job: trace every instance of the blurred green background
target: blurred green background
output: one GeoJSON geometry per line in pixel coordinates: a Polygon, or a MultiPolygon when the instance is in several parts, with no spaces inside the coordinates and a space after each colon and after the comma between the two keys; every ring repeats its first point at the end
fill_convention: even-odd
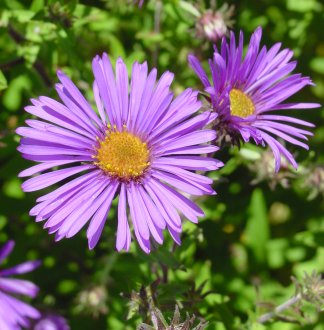
{"type": "MultiPolygon", "coordinates": [[[[23,110],[30,98],[45,95],[57,98],[54,88],[57,69],[63,69],[74,81],[89,100],[93,100],[91,62],[94,56],[105,51],[115,60],[121,55],[130,69],[134,60],[148,61],[150,69],[156,65],[160,76],[166,69],[175,72],[174,90],[177,94],[187,87],[201,88],[199,82],[187,64],[187,54],[194,53],[206,63],[212,54],[212,43],[196,36],[197,13],[201,14],[214,5],[216,1],[149,0],[140,9],[130,1],[89,1],[1,0],[0,5],[0,184],[0,245],[12,238],[18,243],[6,267],[28,259],[42,259],[43,266],[27,277],[41,287],[40,295],[31,303],[42,311],[54,311],[67,318],[72,329],[134,329],[142,322],[152,325],[149,310],[152,305],[158,307],[168,320],[172,318],[176,302],[180,307],[181,319],[185,320],[187,312],[208,321],[208,329],[222,330],[226,329],[323,330],[324,318],[311,303],[303,303],[285,314],[285,318],[262,325],[255,323],[257,317],[290,298],[296,292],[290,276],[301,278],[305,272],[324,272],[324,233],[323,200],[324,184],[323,143],[324,137],[323,110],[316,109],[296,112],[296,117],[316,123],[315,136],[310,139],[310,152],[290,147],[300,165],[297,172],[286,166],[277,174],[273,175],[273,161],[269,151],[248,144],[241,148],[223,148],[216,156],[227,164],[222,170],[209,175],[215,179],[214,186],[219,195],[197,200],[207,213],[197,227],[185,221],[181,247],[174,248],[170,238],[166,238],[165,244],[147,256],[133,242],[130,253],[115,253],[116,211],[112,208],[101,240],[95,251],[88,251],[84,229],[77,237],[57,243],[28,214],[40,192],[25,194],[20,189],[21,181],[16,174],[32,164],[22,159],[16,150],[19,140],[14,130],[29,116],[23,110]]],[[[324,103],[324,4],[319,0],[242,0],[229,3],[235,5],[233,31],[244,30],[246,45],[250,35],[259,24],[263,27],[263,43],[269,47],[278,40],[286,47],[293,49],[298,63],[296,71],[312,77],[317,87],[306,88],[294,97],[294,101],[315,102],[324,103]]],[[[217,1],[217,9],[225,2],[217,1]]]]}

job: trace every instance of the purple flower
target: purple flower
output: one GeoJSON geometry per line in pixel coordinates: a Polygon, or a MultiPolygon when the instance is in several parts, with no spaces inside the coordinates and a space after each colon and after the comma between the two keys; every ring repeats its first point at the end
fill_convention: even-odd
{"type": "Polygon", "coordinates": [[[165,72],[156,84],[157,69],[148,72],[147,63],[141,64],[134,62],[132,69],[132,77],[129,85],[126,67],[121,58],[116,61],[116,78],[108,56],[104,54],[102,58],[98,56],[93,59],[93,70],[95,78],[93,89],[98,115],[93,109],[70,79],[61,72],[57,73],[62,84],[57,84],[56,89],[64,104],[44,96],[32,101],[33,106],[27,106],[25,110],[43,120],[26,120],[28,127],[17,128],[17,133],[23,136],[19,150],[25,158],[40,163],[20,173],[21,177],[29,176],[60,166],[64,167],[32,178],[23,183],[22,188],[28,192],[45,188],[67,179],[61,187],[39,198],[38,203],[30,212],[39,221],[47,220],[44,227],[49,229],[49,233],[56,233],[56,240],[73,237],[88,222],[87,235],[90,249],[94,248],[100,238],[113,198],[119,194],[118,209],[118,222],[116,246],[117,250],[129,249],[131,237],[127,213],[129,213],[136,237],[141,247],[146,253],[150,252],[150,237],[161,245],[163,241],[163,229],[167,228],[174,240],[180,245],[181,220],[178,211],[195,224],[204,213],[200,208],[177,190],[193,195],[215,194],[211,186],[212,180],[193,171],[215,170],[222,165],[218,160],[198,155],[216,151],[217,147],[205,143],[215,139],[215,131],[202,128],[215,118],[217,114],[208,112],[193,116],[200,109],[201,104],[197,99],[198,92],[187,89],[174,99],[169,87],[173,79],[173,73],[165,72]]]}
{"type": "MultiPolygon", "coordinates": [[[[0,329],[3,330],[20,330],[18,329],[29,327],[30,323],[29,319],[35,319],[40,317],[40,313],[34,308],[12,296],[21,295],[27,296],[33,298],[38,294],[38,287],[31,282],[26,280],[7,278],[12,275],[20,275],[32,271],[40,265],[40,261],[29,261],[7,269],[0,269],[0,329]]],[[[8,241],[0,250],[0,264],[10,254],[14,247],[15,243],[12,241],[8,241]]]]}
{"type": "Polygon", "coordinates": [[[296,68],[296,62],[289,62],[294,53],[288,49],[280,50],[281,43],[276,44],[268,50],[264,47],[259,51],[262,30],[259,26],[252,36],[245,56],[242,61],[243,47],[243,33],[240,34],[238,47],[236,46],[234,33],[231,33],[229,43],[223,38],[220,52],[216,49],[213,58],[209,60],[212,79],[212,84],[195,56],[189,56],[189,63],[202,82],[206,92],[210,94],[211,104],[218,116],[215,122],[215,128],[222,136],[224,132],[232,137],[233,142],[237,139],[247,142],[252,138],[257,144],[269,145],[275,157],[276,171],[280,169],[281,155],[285,157],[297,169],[297,164],[293,156],[275,137],[307,149],[307,145],[297,139],[307,140],[307,135],[313,135],[309,131],[290,125],[294,124],[313,127],[311,123],[292,117],[267,113],[273,111],[281,111],[287,109],[305,109],[318,107],[321,105],[314,103],[281,103],[307,85],[313,85],[310,79],[299,74],[288,75],[296,68]]]}
{"type": "Polygon", "coordinates": [[[66,320],[62,317],[58,315],[54,314],[48,314],[44,313],[46,314],[42,314],[41,318],[38,320],[32,328],[34,330],[70,330],[70,328],[66,320]]]}

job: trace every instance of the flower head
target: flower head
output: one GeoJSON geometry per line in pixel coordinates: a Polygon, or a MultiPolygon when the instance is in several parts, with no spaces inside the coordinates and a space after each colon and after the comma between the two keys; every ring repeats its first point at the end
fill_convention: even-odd
{"type": "MultiPolygon", "coordinates": [[[[29,261],[7,269],[0,269],[0,330],[18,330],[24,328],[29,327],[30,323],[30,319],[36,319],[40,317],[40,313],[34,308],[24,302],[19,300],[13,296],[22,295],[34,298],[38,292],[38,287],[29,281],[19,279],[9,278],[9,276],[23,274],[32,271],[40,265],[40,261],[29,261]]],[[[6,257],[11,253],[15,245],[13,241],[8,241],[0,250],[0,265],[6,257]]]]}
{"type": "Polygon", "coordinates": [[[220,52],[216,48],[213,58],[209,60],[212,79],[212,84],[195,56],[189,56],[189,62],[203,84],[206,92],[209,93],[211,105],[218,116],[215,122],[215,129],[220,132],[220,136],[225,134],[230,136],[233,141],[242,140],[247,143],[251,138],[258,144],[269,145],[275,157],[276,171],[280,169],[280,159],[282,154],[297,169],[297,164],[293,156],[275,137],[280,138],[288,142],[299,146],[308,149],[307,145],[297,139],[307,140],[307,136],[313,134],[308,131],[291,125],[292,124],[313,127],[311,123],[293,117],[271,114],[267,112],[295,109],[305,109],[318,107],[321,105],[314,103],[282,103],[288,98],[307,85],[313,85],[309,77],[303,77],[299,74],[290,75],[296,66],[296,62],[289,62],[294,53],[288,49],[280,50],[281,44],[277,43],[268,50],[264,47],[259,51],[262,30],[259,26],[252,36],[246,54],[243,59],[243,32],[240,33],[238,46],[236,46],[234,33],[230,33],[230,42],[223,38],[220,52]]]}
{"type": "Polygon", "coordinates": [[[151,237],[161,245],[163,241],[162,231],[166,228],[176,242],[180,244],[181,220],[178,211],[192,222],[197,222],[197,217],[203,216],[202,210],[177,190],[194,195],[215,194],[211,186],[212,180],[200,174],[191,172],[197,170],[205,171],[217,169],[222,163],[212,158],[199,156],[199,154],[215,152],[217,148],[207,143],[215,138],[215,131],[202,128],[215,119],[216,114],[210,112],[194,115],[202,105],[197,99],[197,92],[187,89],[173,100],[173,94],[169,88],[173,78],[173,73],[165,72],[156,84],[156,68],[148,73],[147,64],[133,63],[130,85],[125,64],[121,59],[117,59],[115,76],[108,56],[104,54],[101,59],[98,55],[93,61],[93,70],[95,78],[93,89],[98,115],[70,79],[61,72],[57,72],[61,83],[55,86],[63,104],[47,97],[32,100],[33,106],[26,107],[26,111],[40,118],[42,120],[26,120],[28,127],[17,128],[17,133],[23,136],[19,150],[25,158],[40,163],[20,173],[22,177],[36,174],[59,166],[64,168],[54,170],[32,178],[22,184],[23,191],[33,191],[45,188],[67,179],[62,186],[38,199],[38,203],[29,214],[36,216],[36,221],[44,221],[50,233],[56,233],[56,240],[74,236],[89,221],[87,233],[90,248],[95,248],[105,224],[112,201],[118,194],[118,222],[116,246],[117,250],[128,249],[131,241],[130,225],[127,215],[129,213],[136,237],[142,249],[149,254],[151,237]]]}

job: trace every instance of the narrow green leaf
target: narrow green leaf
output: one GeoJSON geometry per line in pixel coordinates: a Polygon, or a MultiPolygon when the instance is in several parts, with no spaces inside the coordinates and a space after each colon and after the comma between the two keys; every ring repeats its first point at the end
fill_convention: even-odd
{"type": "Polygon", "coordinates": [[[266,257],[266,245],[269,238],[269,226],[266,206],[264,198],[263,193],[260,189],[255,189],[252,194],[251,201],[249,207],[249,215],[246,227],[245,233],[246,243],[251,249],[256,259],[260,262],[264,262],[266,257]]]}
{"type": "Polygon", "coordinates": [[[3,74],[1,70],[0,71],[0,90],[6,89],[7,87],[7,82],[6,78],[3,74]]]}

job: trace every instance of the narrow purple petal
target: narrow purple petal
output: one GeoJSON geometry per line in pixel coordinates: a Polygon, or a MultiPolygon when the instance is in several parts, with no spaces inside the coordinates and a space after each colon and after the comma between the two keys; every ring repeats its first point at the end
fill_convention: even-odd
{"type": "Polygon", "coordinates": [[[10,240],[1,247],[0,252],[0,262],[2,262],[12,251],[15,245],[15,242],[12,240],[10,240]]]}
{"type": "Polygon", "coordinates": [[[152,180],[151,183],[159,192],[164,199],[169,199],[174,206],[188,218],[191,222],[197,223],[198,221],[197,216],[203,217],[205,213],[195,204],[187,198],[183,196],[175,190],[167,186],[161,182],[155,181],[157,180],[152,180]]]}
{"type": "Polygon", "coordinates": [[[131,217],[134,227],[135,235],[140,246],[145,253],[150,253],[149,231],[147,227],[146,223],[141,223],[142,218],[141,220],[138,216],[137,209],[137,207],[134,201],[134,196],[131,190],[135,188],[134,187],[132,184],[132,187],[127,187],[127,200],[129,205],[131,217]]]}
{"type": "Polygon", "coordinates": [[[33,298],[38,294],[39,288],[31,282],[29,281],[17,279],[12,279],[0,278],[0,290],[7,292],[7,293],[24,295],[33,298]]]}
{"type": "Polygon", "coordinates": [[[105,180],[101,180],[97,179],[92,182],[88,187],[79,191],[70,199],[68,203],[64,204],[60,209],[49,218],[46,223],[44,227],[45,228],[53,227],[59,223],[64,222],[64,228],[66,228],[70,222],[65,223],[69,218],[70,214],[84,205],[87,201],[92,200],[92,196],[99,190],[97,189],[102,189],[106,184],[105,180]]]}
{"type": "Polygon", "coordinates": [[[137,209],[138,213],[142,220],[142,221],[146,223],[150,233],[154,239],[158,244],[162,244],[163,242],[163,238],[162,229],[158,227],[154,220],[152,219],[150,214],[147,208],[148,207],[146,203],[144,201],[141,193],[140,192],[141,187],[139,184],[133,191],[134,196],[135,198],[134,199],[137,203],[137,209]]]}
{"type": "MultiPolygon", "coordinates": [[[[142,106],[141,103],[142,97],[144,90],[147,77],[148,68],[146,61],[142,64],[135,62],[132,67],[132,72],[130,88],[129,111],[127,123],[127,127],[132,131],[136,129],[138,122],[141,122],[138,117],[140,113],[145,114],[147,108],[142,106]]],[[[154,77],[154,84],[156,76],[153,73],[152,78],[154,77]]],[[[149,102],[151,99],[151,93],[150,95],[149,102]]]]}
{"type": "Polygon", "coordinates": [[[154,164],[173,165],[179,167],[177,168],[182,168],[190,170],[208,171],[215,170],[223,166],[224,164],[218,160],[213,158],[197,156],[169,156],[167,157],[161,157],[155,160],[154,159],[154,164]]]}
{"type": "Polygon", "coordinates": [[[188,61],[190,65],[193,69],[205,87],[211,86],[208,78],[199,61],[195,56],[191,55],[188,56],[188,61]]]}
{"type": "Polygon", "coordinates": [[[166,141],[162,143],[159,144],[159,152],[160,154],[164,154],[169,151],[178,149],[203,143],[209,142],[215,139],[216,137],[216,132],[212,130],[200,130],[202,131],[198,131],[190,133],[176,139],[170,141],[166,141]]]}
{"type": "Polygon", "coordinates": [[[95,247],[98,242],[105,224],[107,219],[108,214],[111,206],[112,201],[119,186],[118,182],[112,181],[101,196],[101,200],[98,202],[102,204],[101,205],[93,216],[90,222],[89,226],[87,230],[87,236],[89,243],[89,248],[92,249],[95,247]]]}
{"type": "Polygon", "coordinates": [[[41,262],[39,261],[28,261],[21,264],[15,266],[11,268],[3,270],[0,270],[0,276],[6,277],[5,276],[17,275],[27,273],[32,271],[39,267],[41,264],[41,262]]]}
{"type": "Polygon", "coordinates": [[[163,217],[166,222],[168,227],[177,232],[181,232],[181,219],[178,213],[169,200],[163,199],[162,198],[159,194],[155,192],[154,186],[152,186],[151,180],[145,184],[145,189],[152,200],[155,204],[158,210],[163,217]]]}
{"type": "Polygon", "coordinates": [[[23,171],[18,174],[19,177],[25,177],[33,175],[44,171],[58,166],[69,164],[82,161],[82,157],[81,159],[64,160],[56,161],[50,161],[48,162],[35,165],[23,171]]]}
{"type": "Polygon", "coordinates": [[[219,148],[215,146],[211,145],[202,145],[198,146],[191,146],[173,149],[172,149],[168,151],[164,151],[162,155],[160,156],[175,155],[189,155],[206,154],[210,154],[216,152],[219,148]]]}
{"type": "Polygon", "coordinates": [[[57,73],[58,77],[66,90],[63,89],[63,91],[73,102],[78,107],[79,113],[83,112],[88,118],[92,120],[100,127],[101,123],[98,118],[94,111],[91,107],[87,100],[85,99],[79,90],[70,79],[63,72],[59,71],[57,73]]]}
{"type": "Polygon", "coordinates": [[[201,196],[207,193],[195,184],[189,182],[182,178],[172,174],[160,171],[154,171],[152,174],[153,177],[157,179],[165,182],[169,185],[173,186],[173,187],[191,195],[200,196],[201,196]]]}
{"type": "Polygon", "coordinates": [[[128,117],[128,106],[129,108],[128,101],[128,91],[129,87],[127,70],[126,66],[121,58],[118,58],[118,59],[116,63],[116,82],[118,98],[120,111],[121,113],[121,120],[122,124],[126,124],[128,117]]]}
{"type": "Polygon", "coordinates": [[[39,176],[29,179],[22,184],[22,187],[23,191],[28,192],[42,189],[49,186],[54,184],[67,178],[78,173],[82,172],[86,170],[92,169],[94,167],[91,165],[79,165],[81,166],[77,166],[70,168],[58,170],[51,172],[39,175],[39,176]]]}
{"type": "Polygon", "coordinates": [[[124,249],[128,251],[130,244],[131,238],[129,225],[127,220],[126,203],[126,191],[125,186],[126,185],[122,184],[119,196],[118,209],[118,221],[117,228],[116,247],[117,251],[122,251],[120,250],[124,249]]]}

